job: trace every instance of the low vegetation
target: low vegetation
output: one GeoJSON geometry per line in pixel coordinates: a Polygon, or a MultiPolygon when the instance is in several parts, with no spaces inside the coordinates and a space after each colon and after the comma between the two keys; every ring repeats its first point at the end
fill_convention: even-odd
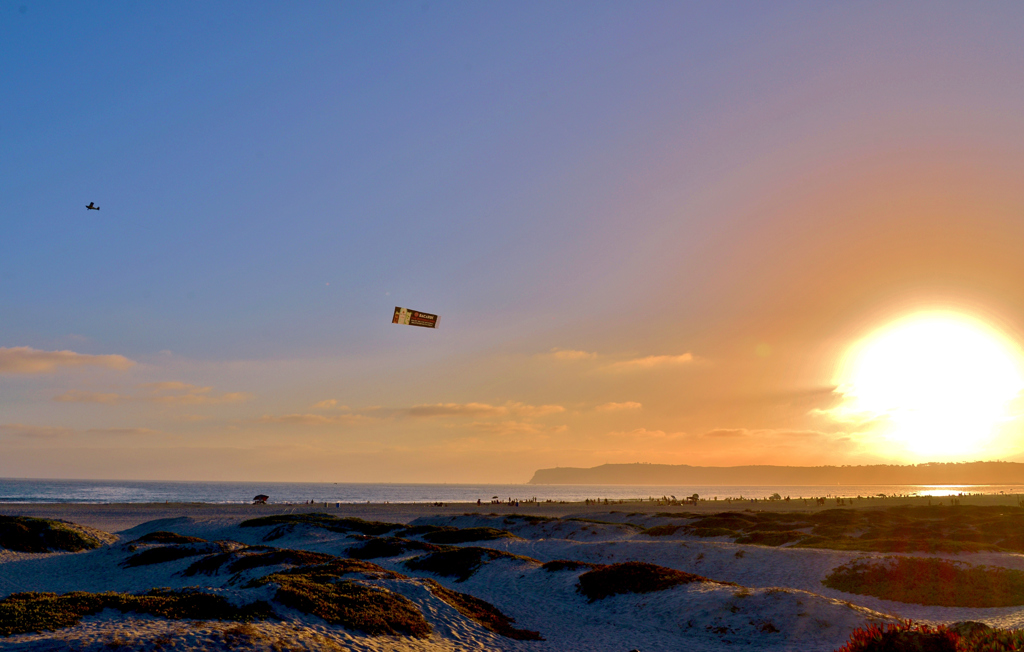
{"type": "Polygon", "coordinates": [[[997,551],[1024,552],[1024,507],[937,505],[933,506],[899,507],[860,510],[836,508],[813,512],[726,512],[708,515],[692,514],[664,514],[674,522],[648,528],[643,532],[650,536],[670,536],[678,533],[702,537],[729,537],[734,543],[874,552],[910,552],[951,553],[997,551]],[[690,518],[685,525],[677,524],[681,515],[690,518]]]}
{"type": "Polygon", "coordinates": [[[21,552],[40,553],[59,551],[75,552],[99,548],[103,543],[100,539],[75,528],[72,524],[54,520],[20,516],[0,516],[0,548],[21,552]]]}
{"type": "Polygon", "coordinates": [[[228,570],[232,572],[240,572],[256,568],[284,565],[297,566],[328,563],[336,558],[332,555],[309,551],[285,549],[274,549],[272,550],[251,552],[247,550],[239,551],[234,559],[228,564],[228,570]]]}
{"type": "Polygon", "coordinates": [[[480,541],[493,540],[503,538],[518,538],[510,532],[500,529],[488,527],[473,527],[471,528],[447,528],[422,534],[424,539],[434,544],[455,544],[480,541]]]}
{"type": "Polygon", "coordinates": [[[75,592],[61,595],[35,592],[14,594],[0,601],[0,635],[7,636],[21,633],[56,630],[75,625],[85,616],[97,613],[105,609],[114,609],[126,612],[145,614],[176,620],[211,620],[244,621],[269,619],[275,614],[268,603],[260,601],[241,607],[232,606],[224,597],[198,591],[157,589],[144,594],[138,595],[109,592],[101,593],[75,592]]]}
{"type": "Polygon", "coordinates": [[[164,563],[195,556],[212,554],[211,552],[224,552],[228,544],[227,542],[204,543],[199,544],[191,543],[186,544],[162,545],[149,548],[136,553],[124,561],[122,565],[127,568],[164,563]]]}
{"type": "Polygon", "coordinates": [[[430,635],[431,628],[418,608],[405,597],[383,588],[366,585],[344,577],[357,574],[372,578],[395,578],[400,576],[371,563],[352,560],[339,560],[328,564],[303,567],[268,575],[253,581],[249,586],[278,585],[274,599],[283,605],[320,618],[327,622],[371,635],[402,635],[424,638],[430,635]]]}
{"type": "Polygon", "coordinates": [[[695,582],[713,582],[707,578],[697,575],[648,563],[638,562],[627,562],[602,566],[580,575],[577,591],[593,602],[616,594],[656,592],[664,590],[678,585],[695,582]]]}
{"type": "Polygon", "coordinates": [[[431,593],[457,610],[464,616],[478,623],[488,630],[511,639],[520,640],[544,640],[537,631],[513,628],[514,619],[506,615],[491,604],[473,596],[448,589],[432,580],[424,580],[425,584],[431,593]]]}
{"type": "Polygon", "coordinates": [[[531,525],[536,525],[541,523],[555,521],[559,519],[547,516],[524,514],[509,514],[504,517],[503,522],[507,525],[511,525],[523,521],[531,525]]]}
{"type": "Polygon", "coordinates": [[[186,536],[171,532],[161,531],[157,531],[145,535],[134,540],[130,544],[146,544],[150,543],[157,544],[174,544],[197,543],[203,543],[207,540],[198,537],[186,536]]]}
{"type": "Polygon", "coordinates": [[[574,560],[553,560],[542,565],[543,569],[549,572],[588,570],[604,567],[603,565],[574,560]]]}
{"type": "Polygon", "coordinates": [[[530,558],[488,548],[478,547],[459,547],[443,549],[437,552],[419,556],[409,560],[404,563],[406,567],[412,570],[430,572],[441,576],[452,577],[461,582],[466,580],[485,564],[497,559],[517,559],[540,563],[530,558]]]}
{"type": "MultiPolygon", "coordinates": [[[[644,534],[656,537],[673,535],[680,530],[684,529],[683,525],[667,525],[661,525],[650,527],[644,530],[644,534]]],[[[730,535],[732,532],[730,529],[730,535]]]]}
{"type": "Polygon", "coordinates": [[[296,566],[327,563],[337,558],[328,554],[300,550],[282,549],[263,546],[252,546],[236,550],[208,555],[189,566],[182,574],[186,576],[193,576],[198,574],[211,575],[217,573],[223,568],[235,573],[256,568],[284,565],[296,566]]]}
{"type": "Polygon", "coordinates": [[[349,548],[346,554],[352,559],[370,559],[394,557],[412,551],[436,552],[442,549],[438,546],[418,541],[395,537],[379,538],[373,537],[367,539],[360,545],[349,548]]]}
{"type": "Polygon", "coordinates": [[[982,623],[969,621],[956,623],[948,626],[927,626],[906,621],[882,626],[875,624],[854,630],[848,642],[836,652],[1009,652],[1024,649],[1024,631],[994,629],[982,623]]]}
{"type": "Polygon", "coordinates": [[[286,514],[272,515],[244,521],[240,523],[240,527],[292,526],[303,525],[325,529],[329,531],[341,533],[355,532],[368,535],[380,535],[406,527],[400,524],[364,520],[356,517],[342,518],[322,513],[310,513],[306,514],[286,514]]]}
{"type": "Polygon", "coordinates": [[[850,593],[872,596],[888,600],[934,606],[982,608],[1024,605],[1024,572],[1003,568],[979,566],[936,558],[899,557],[876,560],[867,559],[857,560],[836,568],[822,581],[827,587],[850,593]]]}

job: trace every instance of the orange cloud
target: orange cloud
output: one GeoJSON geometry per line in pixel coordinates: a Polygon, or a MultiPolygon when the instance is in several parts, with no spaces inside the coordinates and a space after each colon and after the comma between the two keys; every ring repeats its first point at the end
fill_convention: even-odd
{"type": "Polygon", "coordinates": [[[814,438],[827,434],[819,431],[809,430],[787,430],[765,429],[751,430],[740,428],[738,429],[717,429],[709,431],[703,434],[704,437],[721,438],[766,437],[814,438]]]}
{"type": "Polygon", "coordinates": [[[557,348],[553,348],[548,355],[558,360],[569,361],[573,361],[597,358],[597,353],[589,352],[578,350],[566,350],[557,348]]]}
{"type": "Polygon", "coordinates": [[[416,417],[461,416],[477,416],[481,415],[496,416],[507,414],[507,408],[480,403],[468,403],[464,404],[450,403],[441,403],[443,404],[420,405],[409,408],[403,411],[407,416],[416,417]]]}
{"type": "Polygon", "coordinates": [[[649,430],[645,428],[638,428],[630,431],[615,431],[607,433],[609,437],[624,437],[645,440],[670,440],[685,436],[685,432],[667,433],[661,430],[649,430]]]}
{"type": "Polygon", "coordinates": [[[594,410],[601,412],[631,410],[642,409],[642,404],[638,402],[630,401],[624,402],[611,402],[599,405],[594,410]]]}
{"type": "Polygon", "coordinates": [[[406,416],[417,417],[459,416],[496,417],[514,414],[523,417],[538,417],[566,411],[564,407],[557,405],[543,405],[537,406],[516,402],[509,402],[504,405],[497,406],[481,403],[444,403],[414,406],[403,411],[406,416]]]}
{"type": "Polygon", "coordinates": [[[214,405],[245,402],[250,399],[251,395],[241,392],[226,393],[221,395],[211,395],[212,387],[202,387],[174,381],[170,382],[149,383],[138,386],[146,390],[143,394],[127,395],[112,393],[103,393],[78,390],[70,390],[53,398],[61,402],[98,403],[112,405],[127,402],[147,402],[170,405],[214,405]]]}
{"type": "Polygon", "coordinates": [[[333,415],[329,416],[317,414],[290,414],[277,416],[271,415],[265,415],[256,420],[257,423],[268,424],[279,424],[309,426],[350,425],[371,420],[370,417],[352,414],[333,415]]]}
{"type": "Polygon", "coordinates": [[[552,434],[566,431],[569,427],[562,425],[553,427],[526,421],[505,420],[498,422],[472,422],[468,427],[479,432],[499,436],[552,434]]]}
{"type": "Polygon", "coordinates": [[[23,438],[36,439],[47,439],[71,435],[75,432],[70,428],[38,426],[23,424],[0,424],[0,432],[23,438]]]}
{"type": "Polygon", "coordinates": [[[33,374],[52,373],[62,368],[91,366],[117,370],[125,370],[135,365],[134,361],[119,355],[88,355],[66,350],[62,351],[44,351],[26,347],[18,347],[6,348],[0,347],[0,373],[11,374],[33,374]]]}
{"type": "Polygon", "coordinates": [[[666,355],[650,356],[617,362],[609,365],[605,368],[610,371],[628,371],[670,367],[692,363],[695,360],[693,354],[688,352],[680,355],[666,355]]]}
{"type": "Polygon", "coordinates": [[[112,405],[127,401],[132,400],[132,397],[113,393],[103,393],[78,390],[69,390],[63,394],[55,396],[53,400],[63,402],[98,403],[112,405]]]}
{"type": "Polygon", "coordinates": [[[321,409],[326,410],[331,409],[348,410],[350,407],[343,405],[338,405],[337,401],[333,399],[328,399],[315,403],[312,407],[312,409],[321,409]]]}
{"type": "Polygon", "coordinates": [[[144,428],[95,428],[86,430],[86,434],[99,435],[132,436],[146,436],[156,434],[162,434],[161,431],[144,428]]]}

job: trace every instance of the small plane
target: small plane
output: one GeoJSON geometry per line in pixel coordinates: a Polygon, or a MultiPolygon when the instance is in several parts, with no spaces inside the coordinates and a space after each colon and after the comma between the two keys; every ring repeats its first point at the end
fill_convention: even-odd
{"type": "Polygon", "coordinates": [[[100,210],[100,207],[94,205],[94,202],[89,202],[91,203],[86,206],[87,209],[96,210],[100,210]]]}

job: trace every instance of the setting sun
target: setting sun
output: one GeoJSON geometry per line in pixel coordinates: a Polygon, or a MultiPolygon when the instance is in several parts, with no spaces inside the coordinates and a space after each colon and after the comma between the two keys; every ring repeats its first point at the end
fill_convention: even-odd
{"type": "Polygon", "coordinates": [[[936,311],[913,314],[876,330],[850,350],[841,367],[839,386],[847,401],[842,411],[878,420],[891,443],[911,454],[936,456],[967,455],[980,451],[996,435],[999,424],[1008,418],[1007,405],[1024,387],[1021,353],[1015,343],[986,323],[960,313],[936,311]]]}

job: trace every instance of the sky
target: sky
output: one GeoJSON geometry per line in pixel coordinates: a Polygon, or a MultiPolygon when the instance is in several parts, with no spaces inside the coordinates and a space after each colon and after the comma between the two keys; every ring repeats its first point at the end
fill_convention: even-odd
{"type": "MultiPolygon", "coordinates": [[[[526,482],[537,468],[643,462],[704,465],[913,463],[983,459],[1024,460],[1024,383],[1001,386],[999,412],[965,419],[961,446],[938,448],[896,436],[893,406],[868,408],[845,370],[874,335],[917,314],[956,314],[978,326],[1023,378],[1024,301],[1024,4],[1009,2],[734,2],[226,2],[212,3],[15,2],[0,2],[0,477],[361,482],[526,482]],[[437,330],[390,323],[396,305],[441,315],[437,330]]],[[[944,379],[975,384],[986,368],[955,367],[971,348],[956,335],[930,340],[911,334],[909,342],[931,342],[920,357],[875,374],[930,388],[912,369],[944,379]]]]}

